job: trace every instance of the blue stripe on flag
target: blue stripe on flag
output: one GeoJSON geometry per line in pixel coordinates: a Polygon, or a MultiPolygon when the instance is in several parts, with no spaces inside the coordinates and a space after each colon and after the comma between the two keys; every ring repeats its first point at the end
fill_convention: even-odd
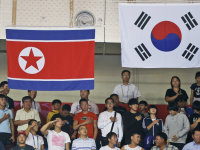
{"type": "Polygon", "coordinates": [[[14,89],[32,90],[45,91],[63,91],[80,90],[89,90],[94,89],[94,80],[90,80],[68,81],[30,81],[18,80],[8,79],[9,88],[14,89]]]}
{"type": "Polygon", "coordinates": [[[9,39],[26,40],[78,40],[95,39],[95,29],[76,30],[29,30],[11,29],[7,29],[6,32],[6,38],[9,39]]]}

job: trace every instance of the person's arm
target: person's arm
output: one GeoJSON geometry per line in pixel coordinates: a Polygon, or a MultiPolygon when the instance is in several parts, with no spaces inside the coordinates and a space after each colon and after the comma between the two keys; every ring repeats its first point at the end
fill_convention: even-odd
{"type": "Polygon", "coordinates": [[[194,104],[193,103],[194,97],[194,90],[191,89],[190,101],[190,105],[194,104]]]}
{"type": "Polygon", "coordinates": [[[12,135],[10,139],[11,139],[14,144],[15,140],[15,131],[13,119],[10,119],[10,123],[11,133],[12,135]]]}
{"type": "Polygon", "coordinates": [[[0,119],[0,123],[1,123],[7,119],[10,118],[10,114],[4,114],[3,118],[0,119]]]}
{"type": "Polygon", "coordinates": [[[187,116],[184,115],[183,122],[184,126],[183,124],[183,128],[179,133],[178,131],[177,138],[179,138],[183,136],[188,133],[188,132],[190,129],[190,124],[188,119],[187,116]]]}
{"type": "Polygon", "coordinates": [[[167,96],[165,98],[166,103],[167,102],[171,102],[175,100],[179,95],[178,92],[176,95],[171,97],[167,96]]]}
{"type": "Polygon", "coordinates": [[[57,120],[53,120],[55,121],[51,121],[42,126],[42,128],[40,130],[42,134],[46,136],[48,134],[48,130],[47,130],[50,125],[55,123],[57,120]]]}
{"type": "Polygon", "coordinates": [[[93,120],[94,135],[93,138],[95,141],[98,133],[97,123],[97,120],[93,120]]]}
{"type": "Polygon", "coordinates": [[[87,118],[85,121],[85,122],[79,124],[78,120],[74,120],[73,125],[73,129],[76,130],[81,126],[84,125],[91,123],[91,119],[87,118]]]}
{"type": "Polygon", "coordinates": [[[194,123],[190,125],[190,130],[191,130],[195,129],[200,121],[200,118],[198,118],[194,123]]]}
{"type": "Polygon", "coordinates": [[[167,116],[164,127],[163,131],[168,135],[166,136],[169,136],[169,132],[168,121],[168,116],[167,116]]]}
{"type": "Polygon", "coordinates": [[[65,150],[70,150],[69,147],[69,143],[66,143],[65,146],[65,150]]]}
{"type": "Polygon", "coordinates": [[[35,117],[35,121],[36,119],[39,124],[41,123],[41,121],[40,116],[38,110],[34,110],[35,117]]]}
{"type": "Polygon", "coordinates": [[[26,124],[29,124],[27,123],[31,120],[29,119],[27,120],[16,120],[15,119],[14,124],[18,126],[26,124]]]}
{"type": "Polygon", "coordinates": [[[45,144],[41,145],[41,150],[45,150],[44,145],[45,144]]]}
{"type": "Polygon", "coordinates": [[[99,110],[97,105],[94,103],[93,108],[93,114],[94,112],[97,116],[99,114],[99,110]]]}
{"type": "Polygon", "coordinates": [[[124,145],[121,149],[121,150],[125,150],[125,149],[124,145]]]}

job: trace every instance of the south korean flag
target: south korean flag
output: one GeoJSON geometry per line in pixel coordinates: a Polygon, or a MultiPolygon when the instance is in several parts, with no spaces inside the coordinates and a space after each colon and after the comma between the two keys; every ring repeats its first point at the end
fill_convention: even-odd
{"type": "Polygon", "coordinates": [[[199,12],[200,8],[200,4],[127,4],[120,3],[119,6],[119,12],[120,28],[122,55],[122,67],[137,68],[189,68],[200,67],[200,14],[199,12]]]}

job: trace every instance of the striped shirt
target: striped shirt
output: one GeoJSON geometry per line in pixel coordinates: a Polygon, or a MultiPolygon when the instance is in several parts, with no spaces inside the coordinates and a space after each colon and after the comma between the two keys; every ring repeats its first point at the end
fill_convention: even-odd
{"type": "MultiPolygon", "coordinates": [[[[178,148],[172,145],[166,145],[166,147],[162,150],[178,150],[178,148]]],[[[153,146],[151,150],[160,150],[160,148],[156,146],[153,146]]]]}
{"type": "Polygon", "coordinates": [[[90,138],[88,138],[84,140],[81,138],[77,138],[79,139],[75,139],[72,144],[72,150],[96,150],[96,144],[94,139],[90,138]]]}

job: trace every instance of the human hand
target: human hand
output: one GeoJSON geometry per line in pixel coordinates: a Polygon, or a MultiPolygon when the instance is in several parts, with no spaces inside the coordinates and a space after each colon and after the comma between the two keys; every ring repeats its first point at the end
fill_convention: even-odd
{"type": "Polygon", "coordinates": [[[116,117],[110,117],[111,122],[115,122],[117,120],[116,117]]]}
{"type": "Polygon", "coordinates": [[[142,116],[137,116],[134,118],[138,121],[140,121],[142,118],[142,116]]]}
{"type": "Polygon", "coordinates": [[[6,120],[6,119],[10,118],[10,114],[4,114],[3,119],[6,120]]]}
{"type": "Polygon", "coordinates": [[[177,136],[175,134],[172,138],[172,141],[175,142],[178,140],[177,136]]]}
{"type": "Polygon", "coordinates": [[[93,120],[89,118],[86,118],[85,122],[83,123],[88,124],[92,123],[93,120]]]}
{"type": "Polygon", "coordinates": [[[15,139],[14,134],[13,137],[12,135],[10,139],[13,144],[15,141],[15,139]]]}
{"type": "Polygon", "coordinates": [[[159,119],[153,121],[153,123],[154,125],[158,123],[160,121],[158,120],[159,119]]]}

